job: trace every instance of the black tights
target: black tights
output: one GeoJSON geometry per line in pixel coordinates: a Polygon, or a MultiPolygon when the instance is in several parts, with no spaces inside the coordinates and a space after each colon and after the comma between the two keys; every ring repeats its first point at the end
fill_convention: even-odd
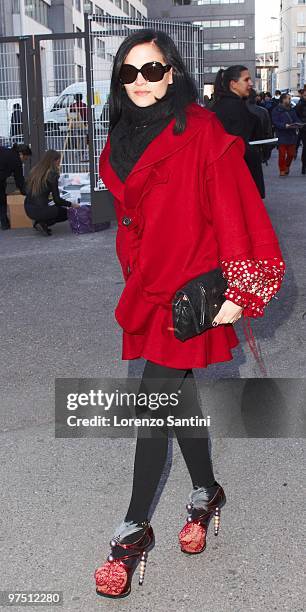
{"type": "MultiPolygon", "coordinates": [[[[169,428],[167,424],[159,427],[138,427],[138,431],[134,465],[133,489],[130,504],[125,519],[127,521],[142,522],[148,518],[149,510],[155,495],[167,458],[169,428]]],[[[166,419],[168,414],[181,418],[196,416],[204,418],[198,400],[196,385],[192,370],[175,369],[163,366],[147,361],[138,393],[177,393],[180,388],[180,401],[176,407],[164,407],[160,406],[155,410],[148,410],[144,416],[145,408],[136,405],[136,416],[143,418],[149,416],[166,419]]],[[[195,427],[186,426],[186,427],[173,426],[178,442],[193,483],[193,487],[199,486],[208,487],[214,484],[215,480],[209,454],[207,428],[203,426],[195,427]]]]}

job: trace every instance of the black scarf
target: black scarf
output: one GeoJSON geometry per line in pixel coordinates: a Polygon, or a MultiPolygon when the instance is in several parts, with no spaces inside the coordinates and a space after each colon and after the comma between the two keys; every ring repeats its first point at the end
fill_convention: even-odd
{"type": "Polygon", "coordinates": [[[123,183],[146,148],[155,137],[161,133],[174,117],[174,94],[173,85],[168,85],[167,91],[164,97],[160,100],[147,107],[139,107],[129,98],[124,89],[122,92],[122,112],[119,120],[112,131],[110,137],[111,152],[110,153],[110,163],[123,183]]]}

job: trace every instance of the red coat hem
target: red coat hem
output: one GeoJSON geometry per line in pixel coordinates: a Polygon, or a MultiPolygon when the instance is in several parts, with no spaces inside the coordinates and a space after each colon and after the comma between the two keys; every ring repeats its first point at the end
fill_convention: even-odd
{"type": "Polygon", "coordinates": [[[198,362],[193,359],[192,362],[188,361],[180,363],[174,361],[173,356],[171,359],[171,364],[169,363],[169,359],[165,361],[151,354],[146,351],[141,351],[136,354],[133,351],[129,352],[126,348],[124,352],[124,357],[122,354],[122,360],[132,360],[142,358],[151,361],[156,364],[172,368],[181,369],[208,368],[207,367],[216,363],[222,363],[233,360],[234,356],[231,351],[235,348],[240,344],[240,342],[237,336],[237,340],[230,343],[228,347],[224,346],[221,348],[225,350],[221,352],[224,353],[215,360],[207,358],[206,362],[203,360],[198,362]]]}

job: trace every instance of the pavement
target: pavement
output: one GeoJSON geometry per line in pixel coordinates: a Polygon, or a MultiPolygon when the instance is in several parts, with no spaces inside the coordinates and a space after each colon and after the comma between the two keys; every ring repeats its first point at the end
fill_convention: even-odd
{"type": "MultiPolygon", "coordinates": [[[[138,586],[136,575],[132,583],[132,593],[128,598],[116,601],[96,597],[93,576],[94,568],[103,563],[109,552],[109,541],[115,528],[122,520],[130,499],[135,441],[131,439],[54,439],[54,382],[56,377],[89,378],[141,376],[144,361],[139,359],[129,363],[121,360],[121,333],[114,319],[113,311],[123,287],[121,272],[114,254],[115,229],[74,237],[66,223],[53,228],[53,237],[46,238],[27,228],[0,233],[1,293],[1,377],[0,438],[1,502],[0,525],[1,590],[64,591],[64,612],[93,612],[100,610],[154,611],[165,612],[195,610],[209,612],[282,611],[299,612],[303,610],[302,543],[304,533],[303,458],[304,452],[303,429],[293,437],[212,437],[212,452],[216,477],[224,487],[227,497],[218,538],[209,530],[206,552],[194,557],[181,554],[176,536],[186,520],[185,506],[191,487],[190,479],[176,440],[170,442],[167,464],[155,503],[156,508],[151,520],[156,536],[156,546],[150,554],[143,586],[138,586]]],[[[266,206],[279,238],[287,269],[282,288],[262,319],[252,322],[266,365],[269,379],[288,379],[284,386],[293,390],[296,384],[303,396],[305,379],[305,234],[306,177],[300,174],[300,160],[295,161],[289,177],[279,178],[275,151],[265,172],[267,189],[266,206]]],[[[233,361],[195,371],[203,382],[223,378],[253,379],[262,376],[245,341],[240,322],[236,327],[241,343],[235,350],[233,361]]],[[[36,605],[27,605],[28,610],[36,609],[36,605]]]]}

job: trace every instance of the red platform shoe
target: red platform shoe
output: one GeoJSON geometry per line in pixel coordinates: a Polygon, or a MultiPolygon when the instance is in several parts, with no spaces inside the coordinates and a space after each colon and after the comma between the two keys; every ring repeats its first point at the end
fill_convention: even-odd
{"type": "Polygon", "coordinates": [[[220,523],[221,508],[226,504],[226,499],[224,491],[220,485],[218,484],[208,488],[201,487],[193,490],[189,497],[190,501],[186,506],[188,513],[187,522],[178,535],[182,552],[189,554],[198,554],[204,551],[206,547],[206,536],[208,527],[211,519],[214,518],[214,534],[218,535],[220,523]]]}
{"type": "Polygon", "coordinates": [[[110,598],[122,598],[128,596],[131,591],[131,584],[132,578],[138,564],[140,563],[139,580],[139,585],[143,584],[148,553],[153,548],[155,543],[153,530],[148,520],[137,524],[142,527],[140,534],[135,533],[131,536],[123,537],[120,541],[120,536],[112,539],[110,543],[112,551],[107,560],[102,566],[95,571],[96,591],[98,595],[110,598]]]}

